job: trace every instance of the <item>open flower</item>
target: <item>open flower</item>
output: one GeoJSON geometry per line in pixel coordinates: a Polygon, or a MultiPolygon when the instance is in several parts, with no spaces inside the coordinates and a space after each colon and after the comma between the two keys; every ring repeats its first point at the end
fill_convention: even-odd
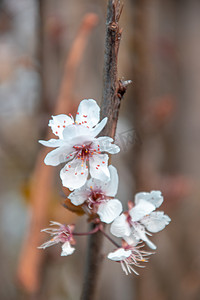
{"type": "Polygon", "coordinates": [[[132,246],[125,243],[123,243],[124,245],[113,252],[109,253],[107,257],[111,260],[118,262],[122,263],[121,264],[122,269],[125,273],[127,275],[132,272],[133,272],[137,275],[139,275],[139,273],[134,269],[135,265],[137,267],[145,267],[140,265],[141,262],[148,262],[148,258],[152,253],[139,249],[144,246],[132,246]]]}
{"type": "Polygon", "coordinates": [[[58,226],[57,228],[53,227],[51,228],[47,228],[40,231],[48,233],[53,237],[50,240],[42,244],[42,245],[37,248],[42,249],[44,249],[50,246],[60,243],[62,243],[62,249],[61,256],[67,256],[72,254],[75,250],[76,249],[70,246],[75,244],[75,241],[73,235],[74,225],[65,225],[58,222],[50,221],[50,226],[58,226]]]}
{"type": "Polygon", "coordinates": [[[123,237],[129,244],[133,244],[139,241],[139,240],[143,240],[151,249],[156,249],[156,245],[148,239],[147,235],[152,235],[148,232],[156,233],[164,229],[166,225],[168,225],[171,219],[161,211],[153,211],[162,204],[163,198],[160,191],[152,191],[149,193],[140,193],[136,194],[135,199],[135,206],[131,207],[128,212],[125,212],[115,219],[111,226],[111,233],[118,237],[123,237]]]}
{"type": "Polygon", "coordinates": [[[109,137],[103,137],[95,138],[97,136],[107,123],[107,118],[104,118],[99,124],[100,116],[100,109],[95,100],[91,99],[84,99],[80,103],[75,121],[71,115],[69,116],[63,114],[51,117],[54,119],[48,121],[53,133],[59,137],[59,139],[51,139],[48,141],[39,141],[42,145],[49,147],[55,147],[56,149],[47,154],[44,161],[46,165],[56,166],[64,162],[68,162],[61,171],[60,175],[63,185],[71,190],[78,188],[84,185],[88,176],[88,165],[89,163],[91,177],[104,181],[109,180],[108,160],[108,156],[105,152],[112,154],[120,152],[119,146],[112,144],[113,139],[109,137]]]}
{"type": "Polygon", "coordinates": [[[116,168],[111,165],[109,166],[110,176],[110,180],[105,182],[97,179],[92,178],[87,181],[85,185],[78,189],[72,192],[68,197],[75,206],[82,205],[86,209],[88,213],[93,213],[98,214],[102,222],[111,223],[115,218],[119,216],[122,211],[122,206],[121,202],[117,199],[113,199],[117,193],[118,185],[118,176],[116,168]]]}

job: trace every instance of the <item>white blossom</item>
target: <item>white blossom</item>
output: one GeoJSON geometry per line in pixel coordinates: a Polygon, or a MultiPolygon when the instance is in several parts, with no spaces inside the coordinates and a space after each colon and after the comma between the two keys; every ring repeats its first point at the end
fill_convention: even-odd
{"type": "Polygon", "coordinates": [[[166,225],[168,225],[171,219],[161,211],[153,211],[162,204],[163,198],[160,191],[153,191],[149,193],[140,193],[136,194],[135,199],[135,206],[131,208],[128,212],[124,213],[115,219],[111,226],[111,233],[117,237],[121,237],[130,244],[134,244],[141,240],[145,242],[151,249],[156,249],[156,245],[150,241],[147,235],[152,235],[148,232],[154,233],[158,232],[164,229],[166,225]]]}
{"type": "Polygon", "coordinates": [[[109,137],[96,137],[101,131],[107,123],[107,118],[104,118],[99,124],[100,116],[100,109],[95,100],[91,99],[85,99],[80,102],[75,121],[71,115],[69,116],[63,114],[55,116],[53,116],[49,123],[53,133],[58,136],[58,139],[51,139],[48,141],[38,141],[45,146],[57,148],[47,154],[44,161],[46,165],[56,166],[63,162],[67,162],[63,169],[61,170],[60,175],[63,185],[71,190],[77,189],[85,184],[88,176],[88,163],[90,168],[89,171],[92,178],[98,179],[104,181],[109,180],[110,176],[108,168],[108,155],[104,152],[107,152],[111,154],[118,153],[120,150],[118,146],[112,143],[113,139],[109,137]]]}
{"type": "Polygon", "coordinates": [[[79,206],[77,205],[82,205],[86,206],[89,213],[97,213],[99,216],[101,221],[107,223],[111,223],[115,218],[119,216],[122,211],[122,206],[121,202],[117,199],[113,199],[117,193],[118,185],[118,176],[116,168],[110,164],[109,168],[110,176],[110,181],[103,181],[96,179],[92,178],[87,181],[84,186],[80,188],[73,191],[68,197],[74,205],[79,206]]]}
{"type": "Polygon", "coordinates": [[[113,252],[109,253],[107,257],[111,260],[118,262],[120,262],[122,269],[125,273],[127,275],[131,273],[132,272],[136,274],[136,275],[140,275],[139,274],[134,268],[135,267],[145,267],[140,265],[141,262],[148,262],[148,256],[152,254],[151,252],[144,251],[139,248],[144,247],[142,246],[136,246],[126,245],[126,247],[123,247],[119,248],[113,252]]]}
{"type": "Polygon", "coordinates": [[[50,224],[50,226],[57,226],[57,229],[56,227],[46,228],[40,231],[50,234],[52,237],[50,240],[44,243],[40,246],[37,248],[41,249],[44,249],[53,245],[60,243],[62,243],[62,249],[61,256],[67,256],[72,254],[75,250],[76,249],[70,246],[76,243],[75,242],[73,236],[74,225],[65,225],[58,222],[51,221],[50,224]]]}

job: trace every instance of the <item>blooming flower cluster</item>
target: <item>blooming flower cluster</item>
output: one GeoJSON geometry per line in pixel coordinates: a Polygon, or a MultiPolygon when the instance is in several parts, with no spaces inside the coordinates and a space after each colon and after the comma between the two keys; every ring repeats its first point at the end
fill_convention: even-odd
{"type": "MultiPolygon", "coordinates": [[[[44,161],[46,165],[56,166],[62,163],[66,163],[60,172],[60,176],[63,186],[69,189],[71,192],[68,198],[72,205],[81,209],[96,226],[93,231],[85,234],[94,234],[100,230],[118,249],[108,254],[108,258],[113,261],[120,262],[123,270],[127,274],[133,272],[139,274],[133,267],[141,267],[140,262],[148,262],[148,256],[153,253],[143,250],[144,242],[154,251],[157,247],[151,242],[147,236],[160,231],[170,222],[170,218],[161,211],[154,211],[163,203],[163,198],[160,191],[152,191],[149,193],[138,193],[135,197],[135,203],[128,202],[128,211],[122,213],[123,208],[121,202],[115,198],[118,190],[118,174],[116,168],[108,163],[109,158],[108,154],[114,154],[120,151],[119,147],[113,143],[113,139],[107,136],[97,137],[108,121],[106,117],[100,122],[100,109],[95,100],[91,99],[83,99],[79,106],[75,120],[71,114],[67,115],[62,114],[53,117],[49,122],[52,132],[59,138],[46,141],[39,141],[42,145],[56,149],[48,153],[44,161]],[[121,239],[121,245],[119,245],[103,231],[102,223],[111,224],[110,230],[111,234],[121,239]]],[[[42,230],[52,236],[51,240],[38,247],[43,249],[58,243],[62,243],[62,250],[61,255],[66,256],[74,253],[75,235],[84,235],[84,233],[74,233],[74,224],[63,225],[57,222],[51,222],[49,226],[58,226],[47,228],[42,230]]]]}

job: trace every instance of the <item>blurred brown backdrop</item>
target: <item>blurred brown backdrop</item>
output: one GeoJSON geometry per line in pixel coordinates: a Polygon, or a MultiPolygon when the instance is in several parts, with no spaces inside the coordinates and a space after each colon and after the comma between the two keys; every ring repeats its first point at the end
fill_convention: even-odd
{"type": "MultiPolygon", "coordinates": [[[[101,103],[106,1],[78,0],[0,0],[0,201],[0,300],[29,299],[79,299],[82,281],[86,243],[85,237],[78,239],[76,251],[72,257],[61,258],[59,246],[42,252],[35,247],[48,237],[38,232],[52,220],[63,222],[76,222],[76,217],[65,210],[61,205],[63,197],[61,184],[58,176],[59,169],[45,167],[41,160],[43,153],[37,141],[47,135],[48,120],[54,112],[73,113],[81,100],[85,98],[94,98],[101,103]]],[[[121,153],[113,158],[113,162],[118,168],[120,179],[118,198],[122,200],[125,208],[127,200],[132,200],[135,192],[156,189],[161,190],[166,198],[162,208],[173,220],[168,228],[152,237],[158,248],[145,269],[141,269],[139,277],[124,275],[119,265],[106,260],[103,267],[102,280],[99,299],[132,300],[195,300],[200,299],[200,236],[199,232],[200,220],[200,161],[199,157],[200,143],[200,100],[200,33],[200,2],[196,0],[125,0],[121,23],[123,34],[119,56],[119,70],[120,76],[133,81],[123,101],[116,137],[117,142],[121,147],[121,153]]],[[[77,230],[85,225],[85,218],[78,220],[77,230]]],[[[105,253],[111,249],[109,244],[105,244],[105,253]]]]}

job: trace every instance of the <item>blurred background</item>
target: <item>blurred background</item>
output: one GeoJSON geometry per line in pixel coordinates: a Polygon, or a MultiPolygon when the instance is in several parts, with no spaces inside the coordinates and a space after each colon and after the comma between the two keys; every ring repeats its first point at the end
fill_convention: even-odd
{"type": "MultiPolygon", "coordinates": [[[[71,300],[79,299],[83,280],[86,248],[86,238],[80,237],[77,241],[76,251],[73,256],[61,258],[59,245],[44,251],[36,248],[49,237],[39,231],[48,226],[49,219],[66,223],[77,222],[77,231],[87,227],[84,217],[77,219],[76,215],[67,211],[62,205],[64,199],[59,175],[59,168],[44,166],[43,159],[48,150],[38,144],[38,139],[47,139],[50,134],[47,124],[52,114],[75,112],[80,101],[85,98],[95,98],[100,105],[102,94],[102,88],[106,1],[100,0],[0,0],[0,200],[0,300],[28,299],[71,300]]],[[[99,299],[132,300],[196,300],[200,299],[200,237],[199,233],[200,221],[200,161],[199,157],[200,143],[200,60],[199,56],[200,50],[200,2],[196,0],[125,0],[123,13],[120,22],[123,32],[119,56],[119,77],[133,80],[122,103],[116,137],[116,142],[121,146],[121,152],[113,158],[113,164],[117,166],[120,178],[118,197],[123,203],[125,209],[128,200],[133,200],[136,192],[158,189],[163,192],[165,199],[161,209],[171,217],[172,221],[164,231],[156,234],[152,239],[158,246],[156,253],[151,258],[145,269],[141,269],[139,277],[125,275],[118,264],[105,260],[102,270],[99,294],[99,299]]],[[[106,241],[105,246],[105,254],[114,249],[106,241]]]]}

